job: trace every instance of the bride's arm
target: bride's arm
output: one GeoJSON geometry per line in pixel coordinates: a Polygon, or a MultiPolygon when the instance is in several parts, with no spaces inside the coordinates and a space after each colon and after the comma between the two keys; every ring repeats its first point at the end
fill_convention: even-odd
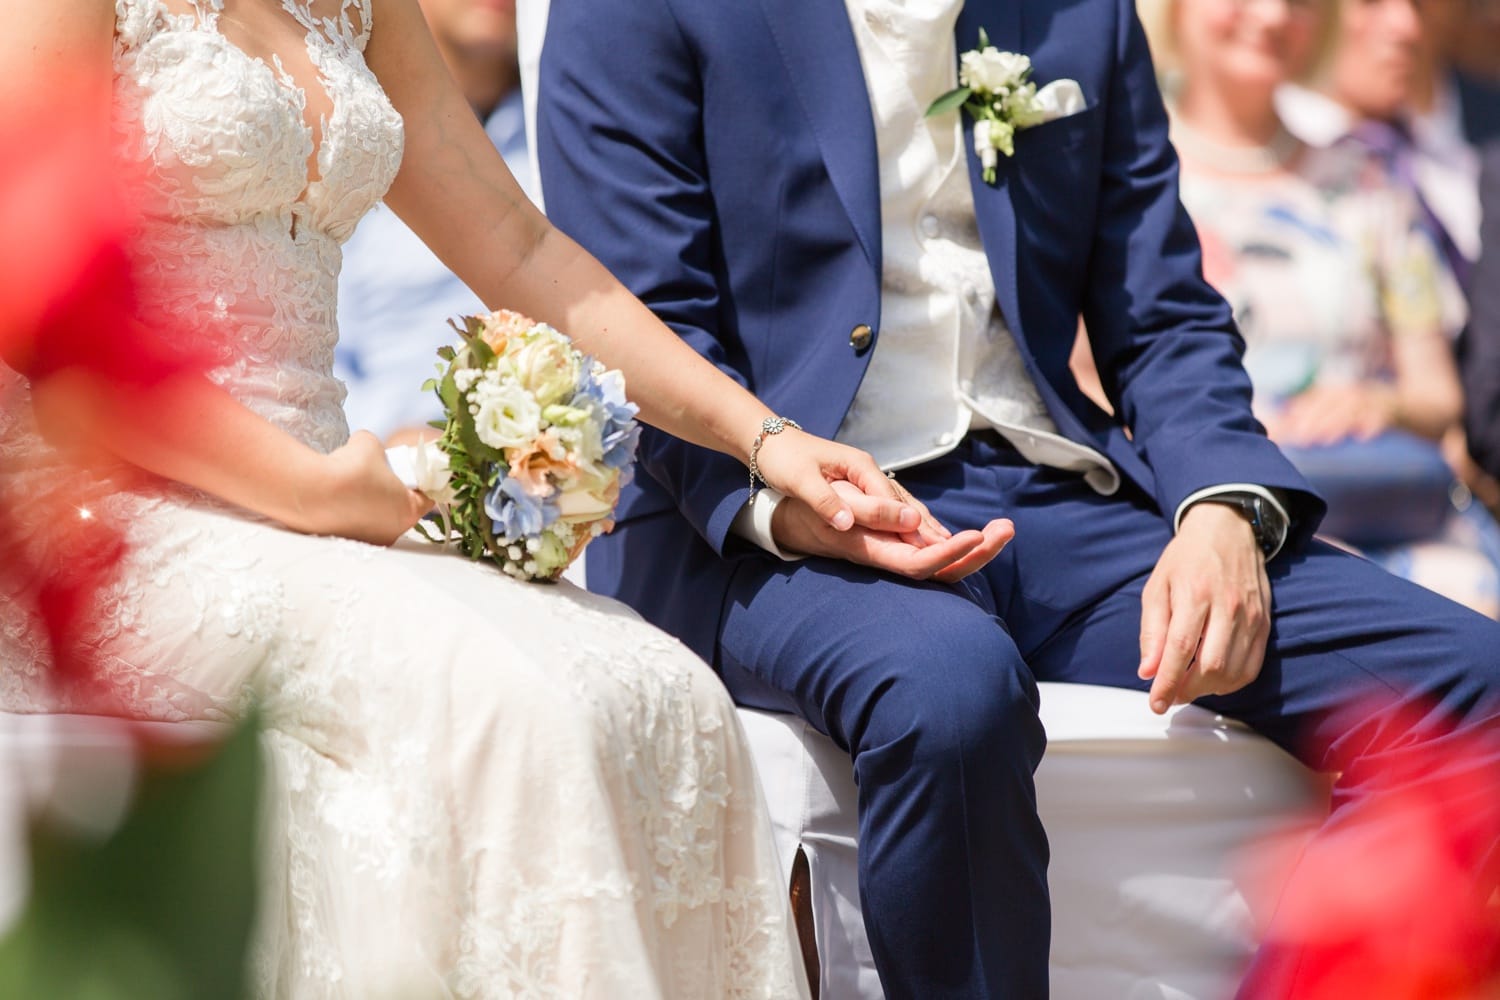
{"type": "MultiPolygon", "coordinates": [[[[434,251],[487,304],[515,309],[567,331],[583,350],[625,373],[628,391],[645,421],[676,436],[746,461],[764,418],[774,415],[764,404],[686,345],[584,250],[550,224],[520,190],[444,66],[415,0],[380,0],[365,57],[406,123],[406,150],[401,169],[385,200],[434,251]]],[[[888,499],[892,492],[868,455],[809,435],[787,433],[766,446],[760,460],[770,482],[812,504],[829,523],[841,528],[849,525],[849,507],[828,485],[826,480],[848,478],[868,494],[888,499]]],[[[894,523],[900,507],[886,507],[881,512],[894,523]]]]}
{"type": "MultiPolygon", "coordinates": [[[[322,455],[253,413],[199,373],[189,372],[143,385],[126,385],[80,366],[33,378],[33,399],[39,422],[52,436],[105,451],[159,475],[192,485],[299,530],[389,542],[410,526],[427,507],[424,498],[403,488],[385,465],[382,451],[373,437],[359,437],[332,455],[322,455]]],[[[36,132],[38,141],[79,139],[103,157],[110,147],[107,127],[114,6],[109,0],[49,0],[45,3],[5,3],[7,31],[0,33],[0,127],[42,106],[55,125],[51,133],[36,132]]],[[[117,338],[150,337],[122,313],[117,338]]],[[[25,253],[25,234],[0,231],[15,253],[25,253]]],[[[3,148],[0,156],[40,155],[41,151],[3,148]]],[[[0,320],[0,324],[18,321],[13,309],[0,320]]],[[[9,229],[13,220],[0,218],[0,230],[9,229]]]]}
{"type": "Polygon", "coordinates": [[[381,443],[365,431],[331,454],[320,453],[258,416],[199,373],[184,373],[147,386],[124,385],[100,375],[72,369],[33,381],[33,403],[39,423],[54,442],[83,453],[102,451],[158,475],[192,486],[305,533],[334,535],[388,545],[413,525],[432,506],[426,498],[404,487],[389,469],[381,443]]]}
{"type": "Polygon", "coordinates": [[[755,430],[772,411],[706,363],[573,241],[554,228],[522,193],[445,68],[414,0],[383,0],[377,5],[366,59],[405,121],[406,146],[401,169],[384,201],[492,308],[511,308],[550,323],[569,334],[583,350],[626,373],[628,389],[644,420],[674,435],[748,461],[755,430]]]}

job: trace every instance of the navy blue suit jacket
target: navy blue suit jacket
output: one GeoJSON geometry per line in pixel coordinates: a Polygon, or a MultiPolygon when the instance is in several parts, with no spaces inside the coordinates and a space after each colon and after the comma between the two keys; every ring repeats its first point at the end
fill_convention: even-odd
{"type": "MultiPolygon", "coordinates": [[[[812,433],[834,435],[880,342],[881,222],[874,127],[858,54],[843,0],[553,0],[540,72],[538,155],[548,212],[705,357],[812,433]],[[861,323],[876,331],[872,347],[852,348],[851,330],[861,323]]],[[[1228,482],[1253,482],[1290,492],[1299,540],[1314,529],[1322,505],[1253,419],[1239,336],[1225,302],[1201,278],[1198,242],[1177,196],[1177,165],[1147,49],[1131,0],[969,0],[957,26],[959,52],[975,46],[981,25],[997,47],[1030,55],[1038,84],[1069,77],[1081,84],[1087,110],[1022,132],[993,185],[983,183],[971,149],[969,159],[976,214],[1000,306],[1041,395],[1062,433],[1100,449],[1168,515],[1195,489],[1228,482]],[[1120,418],[1108,417],[1079,393],[1067,363],[1080,313],[1086,321],[1101,377],[1120,418]]],[[[590,587],[620,597],[711,660],[726,584],[748,547],[729,538],[730,524],[748,494],[745,471],[738,461],[650,432],[641,444],[644,475],[623,499],[619,528],[588,550],[590,587]]],[[[1087,558],[1058,572],[1087,572],[1087,558]]]]}

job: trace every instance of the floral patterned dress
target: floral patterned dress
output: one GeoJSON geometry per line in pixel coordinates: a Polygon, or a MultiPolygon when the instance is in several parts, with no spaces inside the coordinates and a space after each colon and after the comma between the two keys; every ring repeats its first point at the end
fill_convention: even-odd
{"type": "MultiPolygon", "coordinates": [[[[1246,343],[1245,365],[1253,381],[1256,414],[1269,421],[1295,396],[1315,385],[1394,380],[1393,346],[1401,337],[1456,334],[1464,319],[1463,298],[1423,223],[1414,195],[1395,185],[1381,166],[1354,147],[1305,148],[1287,175],[1249,182],[1201,173],[1185,160],[1180,191],[1203,245],[1205,277],[1229,300],[1246,343]]],[[[1395,572],[1494,616],[1500,609],[1500,532],[1479,504],[1465,504],[1460,490],[1442,530],[1429,539],[1364,553],[1395,572]]]]}

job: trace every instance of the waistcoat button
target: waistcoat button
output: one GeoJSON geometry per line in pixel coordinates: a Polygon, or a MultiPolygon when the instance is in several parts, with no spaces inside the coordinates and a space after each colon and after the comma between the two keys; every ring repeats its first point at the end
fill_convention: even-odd
{"type": "Polygon", "coordinates": [[[856,351],[862,351],[868,348],[873,340],[873,331],[867,324],[859,324],[854,327],[849,336],[849,345],[856,351]]]}

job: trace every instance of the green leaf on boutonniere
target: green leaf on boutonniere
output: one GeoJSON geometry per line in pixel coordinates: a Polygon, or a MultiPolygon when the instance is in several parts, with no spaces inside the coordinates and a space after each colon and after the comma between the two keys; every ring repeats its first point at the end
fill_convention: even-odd
{"type": "Polygon", "coordinates": [[[972,88],[966,87],[960,87],[943,94],[931,104],[925,113],[925,117],[930,117],[944,113],[962,106],[972,94],[972,88]]]}
{"type": "Polygon", "coordinates": [[[990,42],[985,29],[981,26],[978,32],[978,47],[981,51],[990,47],[990,42]]]}

